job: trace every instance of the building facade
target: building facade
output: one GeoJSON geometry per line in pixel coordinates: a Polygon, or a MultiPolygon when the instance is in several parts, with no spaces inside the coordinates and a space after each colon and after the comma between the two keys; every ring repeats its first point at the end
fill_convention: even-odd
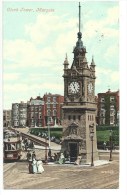
{"type": "Polygon", "coordinates": [[[31,127],[44,127],[45,125],[45,105],[43,100],[44,99],[39,96],[38,96],[34,99],[35,98],[31,98],[29,102],[27,102],[28,107],[27,108],[28,122],[28,126],[31,127]]]}
{"type": "Polygon", "coordinates": [[[98,93],[98,108],[97,121],[98,125],[109,125],[114,126],[119,125],[119,91],[113,92],[112,93],[109,89],[106,93],[98,93]]]}
{"type": "Polygon", "coordinates": [[[43,97],[38,96],[35,98],[30,98],[30,100],[26,103],[23,102],[19,103],[13,103],[12,106],[12,114],[11,119],[13,128],[14,127],[27,127],[25,126],[32,127],[43,127],[48,126],[48,120],[50,120],[50,125],[54,126],[55,125],[61,125],[62,115],[62,107],[64,99],[64,97],[58,94],[45,93],[43,97]]]}
{"type": "Polygon", "coordinates": [[[58,94],[56,94],[46,93],[46,95],[45,93],[43,97],[45,104],[45,123],[47,127],[48,121],[49,119],[50,121],[49,120],[50,124],[50,125],[54,126],[55,125],[61,125],[62,115],[62,109],[61,109],[63,104],[64,98],[64,97],[58,94]]]}
{"type": "Polygon", "coordinates": [[[92,61],[90,65],[88,64],[86,56],[87,50],[86,52],[86,47],[83,46],[82,38],[82,34],[80,31],[80,3],[79,6],[79,25],[78,40],[73,50],[74,58],[70,69],[67,57],[67,55],[64,62],[64,76],[63,74],[64,82],[64,104],[62,108],[63,110],[63,128],[62,147],[62,151],[64,152],[68,151],[70,155],[70,160],[75,161],[81,155],[81,164],[85,164],[91,162],[91,155],[93,155],[94,160],[98,160],[97,144],[96,137],[96,113],[97,107],[95,95],[95,78],[96,80],[95,71],[95,62],[92,56],[92,61]],[[91,134],[93,137],[90,138],[91,134]],[[91,145],[91,141],[92,143],[94,145],[91,145]]]}
{"type": "Polygon", "coordinates": [[[4,110],[3,113],[3,127],[7,127],[11,126],[11,110],[4,110]]]}
{"type": "Polygon", "coordinates": [[[25,103],[21,101],[20,103],[13,103],[12,106],[12,126],[15,127],[26,127],[27,125],[27,103],[25,103]]]}

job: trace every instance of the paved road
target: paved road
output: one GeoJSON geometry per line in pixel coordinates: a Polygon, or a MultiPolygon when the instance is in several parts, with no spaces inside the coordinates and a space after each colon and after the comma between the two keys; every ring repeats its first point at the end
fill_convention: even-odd
{"type": "MultiPolygon", "coordinates": [[[[109,188],[109,189],[113,188],[115,189],[119,187],[119,154],[116,150],[113,153],[113,161],[109,164],[97,167],[92,167],[94,168],[81,166],[71,165],[44,165],[44,167],[45,171],[41,174],[29,174],[28,171],[28,165],[26,161],[11,163],[4,163],[4,179],[3,177],[4,183],[4,189],[104,189],[109,188]]],[[[100,160],[109,160],[109,151],[100,151],[100,160]]],[[[45,154],[45,150],[36,150],[37,159],[38,158],[44,158],[45,154]]],[[[22,158],[26,159],[26,154],[24,153],[22,158]]],[[[27,131],[26,129],[23,131],[27,131]]]]}
{"type": "MultiPolygon", "coordinates": [[[[119,188],[119,155],[117,152],[113,157],[114,160],[110,163],[109,164],[96,167],[90,167],[71,165],[44,165],[44,167],[45,171],[41,174],[29,174],[28,171],[28,166],[26,161],[13,163],[4,163],[4,175],[3,181],[4,179],[4,189],[115,189],[119,188]]],[[[107,153],[101,153],[100,159],[109,159],[109,154],[107,153]]]]}

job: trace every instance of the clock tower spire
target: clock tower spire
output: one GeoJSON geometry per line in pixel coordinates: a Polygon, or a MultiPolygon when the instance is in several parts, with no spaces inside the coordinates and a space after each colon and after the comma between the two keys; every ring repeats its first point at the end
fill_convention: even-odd
{"type": "Polygon", "coordinates": [[[94,159],[98,159],[97,147],[96,138],[96,111],[97,107],[95,99],[95,65],[93,57],[92,60],[91,65],[88,64],[86,57],[86,49],[83,45],[81,29],[81,7],[79,2],[79,25],[78,39],[75,46],[73,50],[74,56],[71,68],[68,67],[69,64],[66,56],[64,63],[64,72],[63,76],[64,80],[64,104],[62,108],[63,114],[63,125],[62,148],[62,152],[69,152],[71,161],[74,162],[78,156],[81,156],[81,164],[89,163],[91,159],[91,150],[92,152],[91,145],[90,134],[91,128],[94,132],[93,144],[94,146],[94,159]]]}
{"type": "Polygon", "coordinates": [[[83,61],[85,57],[86,58],[85,56],[86,52],[87,54],[86,49],[83,45],[83,41],[80,39],[82,39],[81,26],[81,10],[80,1],[79,4],[79,32],[77,34],[78,42],[77,40],[76,45],[73,50],[74,56],[74,58],[72,66],[74,66],[78,67],[79,63],[80,64],[80,66],[83,61]]]}

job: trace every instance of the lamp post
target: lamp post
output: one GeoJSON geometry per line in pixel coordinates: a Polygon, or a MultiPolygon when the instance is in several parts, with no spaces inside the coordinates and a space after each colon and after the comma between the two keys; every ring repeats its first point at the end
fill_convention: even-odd
{"type": "Polygon", "coordinates": [[[47,164],[47,139],[45,138],[46,143],[45,150],[45,164],[47,164]]]}
{"type": "Polygon", "coordinates": [[[110,137],[110,156],[109,161],[112,161],[112,130],[110,130],[110,135],[109,133],[110,137]]]}
{"type": "Polygon", "coordinates": [[[90,135],[92,146],[91,160],[91,166],[94,166],[93,155],[93,144],[94,130],[94,124],[90,125],[89,126],[90,131],[90,135]]]}
{"type": "Polygon", "coordinates": [[[50,148],[50,125],[51,121],[49,121],[49,118],[52,120],[52,118],[53,117],[48,117],[48,131],[49,143],[49,150],[50,148]]]}

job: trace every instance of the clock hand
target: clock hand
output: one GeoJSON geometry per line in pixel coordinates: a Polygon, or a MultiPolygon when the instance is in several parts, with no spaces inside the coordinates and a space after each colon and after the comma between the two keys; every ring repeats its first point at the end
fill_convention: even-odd
{"type": "Polygon", "coordinates": [[[74,83],[73,82],[73,86],[75,90],[76,91],[77,91],[74,83]]]}

